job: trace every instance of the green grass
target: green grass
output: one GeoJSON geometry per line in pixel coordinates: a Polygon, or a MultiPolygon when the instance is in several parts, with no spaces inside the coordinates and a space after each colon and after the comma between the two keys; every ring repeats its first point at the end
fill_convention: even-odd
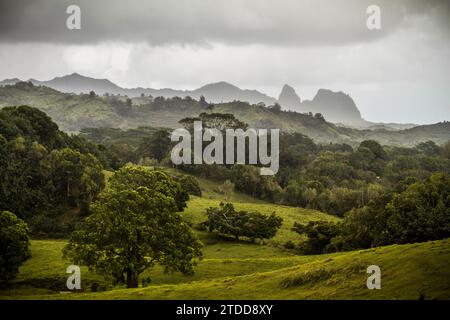
{"type": "MultiPolygon", "coordinates": [[[[302,236],[296,233],[291,230],[295,222],[305,224],[311,221],[325,220],[338,222],[339,218],[316,210],[280,205],[268,203],[239,192],[233,192],[230,201],[235,206],[236,210],[257,211],[264,214],[269,215],[274,212],[283,219],[282,225],[273,239],[266,241],[269,245],[281,247],[286,242],[290,240],[296,242],[304,240],[302,236]]],[[[218,207],[221,202],[226,202],[225,196],[218,191],[220,184],[210,180],[195,177],[199,182],[202,193],[202,197],[191,196],[182,215],[193,227],[206,220],[206,209],[210,207],[218,207]]],[[[210,236],[203,234],[202,241],[217,241],[214,236],[210,236]]],[[[171,168],[164,168],[162,169],[171,173],[186,174],[171,168]]],[[[108,171],[104,171],[107,187],[108,185],[108,179],[112,176],[112,172],[108,171]]]]}
{"type": "MultiPolygon", "coordinates": [[[[155,278],[155,282],[148,287],[133,289],[119,289],[95,293],[49,294],[41,292],[19,296],[25,299],[193,299],[417,299],[421,297],[428,299],[450,299],[450,239],[423,243],[388,246],[365,250],[313,256],[291,256],[274,258],[230,259],[206,259],[202,262],[208,267],[198,266],[198,275],[184,281],[179,281],[173,275],[166,279],[160,272],[155,278]],[[381,267],[381,290],[367,290],[366,285],[367,276],[366,267],[373,264],[381,267]],[[243,268],[242,275],[227,276],[228,269],[243,268]],[[220,274],[216,273],[217,269],[221,270],[220,274]]],[[[36,274],[45,274],[50,272],[41,265],[41,270],[36,270],[36,274]]],[[[13,298],[15,297],[0,291],[1,298],[13,298]]],[[[21,276],[36,276],[25,272],[21,276]]],[[[56,257],[51,253],[48,257],[56,257]]]]}
{"type": "MultiPolygon", "coordinates": [[[[182,215],[191,224],[203,243],[203,259],[199,261],[192,276],[187,276],[180,273],[165,274],[160,266],[142,273],[141,279],[149,277],[151,281],[149,286],[136,289],[126,289],[122,286],[113,287],[103,276],[81,267],[82,292],[66,294],[59,293],[67,290],[65,284],[67,278],[66,269],[71,263],[62,259],[62,250],[67,241],[61,240],[31,240],[32,257],[20,269],[18,277],[8,287],[0,289],[0,299],[416,299],[423,295],[426,299],[450,299],[450,239],[417,244],[396,245],[366,250],[323,255],[297,256],[283,249],[282,244],[289,240],[302,241],[299,235],[291,231],[294,222],[306,223],[313,220],[337,221],[335,217],[313,210],[270,204],[236,192],[231,199],[237,210],[259,211],[267,215],[274,211],[283,218],[283,225],[275,237],[264,244],[254,244],[244,241],[236,241],[208,232],[195,230],[196,225],[205,220],[205,209],[211,206],[218,206],[224,197],[217,190],[218,184],[207,180],[199,179],[204,197],[192,197],[182,215]],[[382,290],[368,290],[365,285],[367,277],[366,267],[373,264],[380,265],[382,272],[382,290]],[[100,292],[91,292],[92,283],[100,284],[100,292]]],[[[111,172],[104,172],[107,178],[111,176],[111,172]]]]}
{"type": "MultiPolygon", "coordinates": [[[[67,290],[65,285],[68,275],[65,270],[71,263],[63,259],[62,254],[62,250],[67,242],[64,240],[31,240],[31,251],[32,257],[28,260],[20,267],[18,276],[7,289],[0,291],[0,295],[7,295],[12,296],[27,294],[49,294],[61,291],[67,290]]],[[[81,267],[81,272],[83,275],[83,285],[90,286],[93,281],[105,287],[109,287],[109,282],[105,281],[104,277],[93,272],[89,272],[87,267],[81,267]]]]}
{"type": "MultiPolygon", "coordinates": [[[[279,246],[290,240],[295,242],[302,240],[301,236],[291,230],[295,222],[301,223],[305,224],[310,221],[324,220],[331,221],[339,221],[336,217],[314,210],[286,206],[259,202],[261,203],[252,203],[232,202],[237,210],[257,211],[268,215],[274,212],[283,219],[283,223],[281,227],[274,238],[268,241],[268,244],[279,246]]],[[[194,226],[206,220],[206,216],[205,212],[208,207],[217,207],[223,199],[207,199],[203,197],[192,197],[183,213],[183,217],[194,226]]]]}

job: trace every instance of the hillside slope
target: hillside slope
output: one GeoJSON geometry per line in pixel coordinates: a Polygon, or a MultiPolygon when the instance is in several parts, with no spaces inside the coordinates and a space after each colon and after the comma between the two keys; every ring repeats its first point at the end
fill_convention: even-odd
{"type": "MultiPolygon", "coordinates": [[[[191,299],[414,299],[450,299],[450,270],[447,265],[450,258],[450,239],[423,243],[389,246],[357,251],[311,256],[246,259],[247,263],[254,263],[256,272],[238,276],[228,276],[225,267],[223,272],[215,278],[172,284],[156,284],[136,289],[119,289],[95,293],[49,294],[22,295],[21,299],[191,299]],[[366,286],[367,275],[366,268],[370,265],[378,265],[381,269],[381,290],[368,290],[366,286]],[[263,272],[267,263],[281,267],[263,272]]],[[[221,268],[238,262],[238,258],[212,261],[220,264],[215,266],[221,268]]],[[[0,292],[2,299],[10,299],[14,296],[6,296],[0,292]]]]}
{"type": "MultiPolygon", "coordinates": [[[[48,114],[58,125],[62,130],[70,132],[79,132],[82,128],[91,127],[106,127],[128,129],[142,126],[149,127],[161,127],[176,128],[180,127],[179,121],[184,118],[196,116],[203,112],[208,112],[208,105],[192,99],[180,98],[165,99],[135,98],[128,102],[125,96],[117,97],[82,94],[78,95],[59,92],[53,89],[22,82],[15,85],[0,87],[0,108],[7,106],[20,105],[29,105],[40,109],[48,114]]],[[[299,132],[308,136],[319,143],[347,143],[355,146],[364,140],[371,139],[378,140],[381,144],[392,145],[413,146],[420,142],[431,140],[441,145],[450,139],[450,122],[444,122],[432,125],[426,125],[398,131],[384,130],[360,130],[337,126],[318,116],[286,111],[273,110],[260,105],[252,105],[243,102],[235,101],[233,102],[216,104],[213,108],[214,112],[230,113],[254,128],[278,128],[285,132],[299,132]]]]}
{"type": "Polygon", "coordinates": [[[233,194],[231,200],[237,209],[256,210],[268,215],[274,211],[283,219],[283,225],[274,238],[264,244],[233,240],[216,234],[198,230],[196,225],[205,220],[205,209],[210,206],[216,206],[225,198],[217,189],[219,185],[211,180],[199,179],[203,197],[192,197],[182,215],[186,222],[192,226],[204,245],[203,250],[204,258],[198,262],[193,276],[187,276],[179,273],[167,274],[160,267],[144,272],[140,278],[150,278],[151,282],[149,286],[136,289],[126,289],[122,286],[113,287],[102,276],[82,267],[82,293],[65,293],[66,268],[72,262],[62,259],[62,250],[67,240],[31,240],[32,257],[20,269],[18,277],[10,287],[0,289],[0,299],[419,299],[450,299],[450,270],[447,265],[450,260],[450,239],[413,244],[395,245],[370,249],[330,254],[299,256],[283,248],[283,244],[290,240],[296,242],[301,240],[300,236],[291,230],[294,222],[305,223],[312,220],[337,221],[338,218],[313,210],[270,204],[237,192],[233,194]],[[366,270],[369,265],[378,265],[381,269],[381,290],[367,290],[366,285],[367,276],[366,270]]]}
{"type": "Polygon", "coordinates": [[[304,264],[300,262],[295,266],[284,268],[278,270],[235,277],[228,277],[211,281],[203,281],[187,284],[159,286],[132,290],[121,290],[106,292],[99,294],[73,295],[69,298],[131,299],[283,299],[417,299],[421,297],[427,299],[450,299],[450,270],[447,265],[450,258],[450,239],[417,244],[396,245],[360,251],[317,256],[315,261],[306,260],[304,264]],[[368,290],[366,286],[367,275],[366,268],[370,265],[378,265],[382,270],[381,290],[368,290]]]}

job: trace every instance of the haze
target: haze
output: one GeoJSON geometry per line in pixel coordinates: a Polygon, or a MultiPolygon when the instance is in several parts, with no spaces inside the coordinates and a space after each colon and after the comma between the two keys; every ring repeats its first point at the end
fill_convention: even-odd
{"type": "Polygon", "coordinates": [[[210,82],[227,81],[242,88],[255,89],[277,97],[285,82],[294,87],[302,99],[311,99],[320,87],[350,94],[366,120],[374,121],[408,123],[432,123],[450,119],[450,18],[448,1],[355,1],[287,1],[248,0],[244,1],[217,0],[163,1],[83,1],[18,0],[0,4],[0,79],[12,78],[48,80],[54,77],[75,72],[97,78],[106,78],[123,87],[140,87],[193,89],[210,82]],[[82,30],[68,30],[66,26],[66,7],[71,4],[80,5],[82,14],[82,30]],[[366,29],[366,9],[371,3],[381,7],[382,30],[371,30],[366,29]]]}

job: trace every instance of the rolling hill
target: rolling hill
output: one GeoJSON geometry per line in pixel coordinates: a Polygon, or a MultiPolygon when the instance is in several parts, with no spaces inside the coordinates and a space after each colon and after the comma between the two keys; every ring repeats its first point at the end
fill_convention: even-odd
{"type": "MultiPolygon", "coordinates": [[[[37,86],[45,86],[66,93],[73,93],[78,94],[93,91],[100,95],[106,94],[121,95],[126,95],[130,97],[138,97],[142,94],[156,97],[161,96],[166,98],[181,97],[189,96],[197,100],[203,95],[209,103],[223,103],[237,101],[247,102],[251,104],[263,103],[266,105],[272,105],[278,103],[284,108],[299,112],[303,112],[322,113],[325,118],[331,122],[343,123],[362,126],[368,124],[362,117],[358,109],[350,96],[340,92],[332,92],[331,90],[319,89],[313,100],[301,102],[295,91],[291,86],[287,85],[283,87],[278,100],[256,90],[242,89],[224,81],[207,84],[194,90],[178,90],[167,88],[160,89],[146,88],[123,88],[106,79],[97,79],[81,75],[77,73],[56,77],[47,81],[41,81],[34,79],[27,80],[37,86]]],[[[0,86],[15,84],[21,80],[15,78],[13,79],[6,79],[0,82],[0,86]]]]}
{"type": "MultiPolygon", "coordinates": [[[[196,116],[201,113],[209,111],[208,104],[203,104],[196,100],[176,97],[170,99],[142,97],[133,98],[130,105],[126,103],[127,98],[123,96],[103,96],[84,94],[73,94],[65,93],[43,86],[35,86],[30,83],[21,82],[14,85],[7,85],[0,88],[0,108],[7,106],[28,105],[38,108],[47,113],[59,126],[62,130],[75,133],[86,127],[105,127],[125,129],[141,127],[159,127],[176,128],[180,127],[179,121],[184,118],[196,116]]],[[[286,111],[282,111],[238,101],[214,104],[213,108],[214,112],[225,113],[230,113],[254,128],[278,128],[285,132],[299,132],[310,137],[319,143],[345,143],[356,145],[363,140],[374,139],[385,145],[413,146],[421,142],[431,140],[441,145],[450,139],[450,123],[446,122],[393,131],[384,128],[373,130],[360,130],[335,125],[316,115],[286,111]]]]}
{"type": "Polygon", "coordinates": [[[283,226],[275,238],[265,244],[235,241],[195,229],[195,225],[205,218],[204,209],[223,200],[223,196],[215,191],[217,184],[209,180],[199,179],[204,196],[191,198],[183,214],[184,219],[193,226],[204,245],[204,257],[195,268],[195,275],[187,276],[179,273],[167,274],[159,267],[144,272],[140,278],[150,278],[150,284],[134,289],[126,289],[120,285],[114,287],[101,275],[82,267],[82,292],[71,293],[65,288],[66,268],[70,263],[62,258],[62,250],[67,240],[31,240],[32,258],[21,267],[18,277],[9,287],[0,289],[0,299],[414,299],[450,299],[450,270],[447,265],[450,258],[450,239],[412,244],[386,246],[371,249],[329,254],[300,256],[283,248],[282,243],[287,240],[302,240],[288,227],[295,221],[303,223],[313,220],[336,220],[337,218],[317,211],[270,204],[236,192],[231,199],[239,209],[258,210],[266,214],[274,211],[284,219],[283,226]],[[366,285],[366,267],[374,264],[381,267],[381,290],[367,290],[366,285]]]}
{"type": "Polygon", "coordinates": [[[205,246],[205,259],[200,261],[193,276],[184,276],[180,274],[165,274],[158,268],[142,275],[153,280],[149,286],[135,289],[111,288],[101,276],[82,268],[82,293],[64,293],[65,269],[68,263],[61,259],[61,251],[66,242],[55,240],[32,240],[32,258],[21,267],[19,277],[12,288],[0,290],[0,299],[173,299],[344,299],[450,299],[450,270],[447,265],[450,258],[450,239],[444,240],[402,245],[394,245],[364,250],[312,256],[293,256],[268,246],[234,243],[219,242],[205,246]],[[367,276],[366,268],[370,265],[378,265],[382,271],[381,290],[367,290],[366,285],[367,276]],[[92,292],[93,283],[99,292],[92,292]]]}

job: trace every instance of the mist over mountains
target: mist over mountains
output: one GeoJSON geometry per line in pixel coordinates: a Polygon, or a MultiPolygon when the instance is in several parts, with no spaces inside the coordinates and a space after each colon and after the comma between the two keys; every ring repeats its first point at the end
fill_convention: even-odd
{"type": "MultiPolygon", "coordinates": [[[[375,140],[384,145],[411,146],[430,140],[439,145],[447,142],[450,138],[450,122],[445,121],[431,125],[417,126],[410,129],[386,129],[386,124],[379,125],[375,128],[364,129],[334,124],[328,121],[318,113],[307,112],[303,113],[272,107],[268,107],[262,104],[251,104],[247,102],[237,101],[210,104],[201,100],[192,99],[192,97],[175,97],[171,98],[143,96],[129,97],[122,95],[100,95],[93,93],[85,93],[79,94],[63,92],[43,85],[35,85],[31,82],[17,82],[16,84],[0,86],[0,109],[4,107],[26,105],[35,107],[46,113],[64,131],[71,133],[79,133],[85,128],[115,128],[119,130],[125,130],[142,127],[153,127],[178,128],[182,119],[192,117],[197,117],[200,113],[210,112],[233,115],[253,128],[277,128],[285,132],[296,132],[304,134],[312,139],[317,143],[346,143],[356,147],[362,140],[375,140]]],[[[325,90],[310,102],[325,100],[330,93],[325,90]]],[[[341,94],[344,100],[352,99],[341,94]]],[[[308,105],[305,100],[299,106],[308,105]]],[[[236,86],[229,88],[235,90],[236,86]]],[[[221,90],[217,93],[223,94],[221,90]]]]}
{"type": "MultiPolygon", "coordinates": [[[[167,88],[160,89],[146,88],[123,88],[107,79],[96,79],[73,73],[73,74],[57,77],[47,81],[41,81],[34,79],[28,79],[35,85],[43,85],[65,93],[88,93],[92,91],[100,95],[108,94],[119,95],[126,95],[130,97],[137,97],[143,94],[155,97],[162,96],[166,98],[189,96],[197,100],[203,95],[208,102],[215,103],[223,103],[235,101],[247,102],[251,104],[262,103],[267,106],[277,103],[284,109],[304,113],[320,113],[330,122],[360,127],[369,127],[374,124],[363,119],[359,110],[350,96],[342,92],[336,92],[326,89],[319,89],[315,97],[311,100],[301,101],[294,88],[288,85],[284,85],[278,98],[271,97],[256,90],[242,89],[224,81],[220,82],[207,84],[195,90],[178,90],[167,88]]],[[[15,78],[1,81],[0,85],[9,85],[17,83],[20,79],[15,78]]]]}

